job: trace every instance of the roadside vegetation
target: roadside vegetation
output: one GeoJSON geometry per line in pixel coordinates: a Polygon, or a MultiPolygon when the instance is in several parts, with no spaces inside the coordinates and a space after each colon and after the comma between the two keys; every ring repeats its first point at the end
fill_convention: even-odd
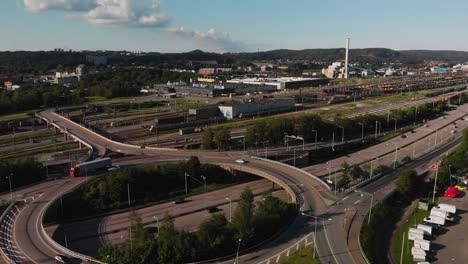
{"type": "MultiPolygon", "coordinates": [[[[260,147],[266,145],[277,145],[284,144],[284,135],[299,135],[304,138],[305,142],[310,143],[315,142],[315,137],[317,134],[317,141],[328,141],[332,139],[332,134],[335,134],[335,141],[340,141],[343,129],[347,135],[361,136],[363,126],[365,135],[373,134],[376,128],[378,122],[388,130],[392,130],[396,121],[399,127],[410,125],[418,121],[431,118],[449,109],[448,105],[444,102],[439,102],[436,104],[428,103],[418,106],[416,114],[416,107],[411,107],[403,109],[392,111],[389,116],[385,115],[366,115],[348,119],[336,116],[333,121],[322,119],[320,115],[314,114],[305,114],[288,116],[270,117],[244,122],[243,125],[248,126],[245,136],[245,143],[246,147],[260,147]]],[[[203,148],[208,149],[216,148],[223,149],[231,149],[229,129],[233,127],[229,125],[223,125],[205,134],[202,142],[203,148]]]]}
{"type": "Polygon", "coordinates": [[[11,186],[13,190],[27,185],[41,181],[45,179],[45,171],[41,164],[37,162],[32,158],[21,158],[23,159],[0,160],[0,192],[6,192],[10,190],[10,179],[11,181],[11,186]]]}
{"type": "MultiPolygon", "coordinates": [[[[185,172],[190,176],[187,177],[188,195],[192,195],[204,192],[204,182],[203,177],[206,177],[206,191],[214,189],[228,186],[235,183],[248,181],[257,178],[253,176],[238,176],[234,177],[231,173],[218,166],[210,164],[201,164],[197,157],[193,157],[188,160],[189,161],[144,167],[131,167],[118,172],[107,174],[92,181],[86,184],[74,192],[64,197],[63,200],[64,207],[63,212],[63,218],[68,219],[84,217],[92,215],[106,213],[117,210],[124,209],[129,207],[129,191],[130,193],[130,203],[132,207],[142,206],[161,201],[165,201],[186,196],[185,189],[185,172]]],[[[54,220],[56,211],[50,210],[48,219],[54,220]]],[[[61,208],[57,205],[58,212],[61,212],[61,208]]]]}
{"type": "Polygon", "coordinates": [[[320,262],[318,258],[314,258],[313,255],[314,255],[313,248],[309,247],[305,247],[297,251],[291,255],[289,257],[285,262],[282,262],[282,264],[320,264],[320,262]]]}
{"type": "Polygon", "coordinates": [[[418,224],[422,224],[424,219],[428,215],[428,211],[423,210],[415,208],[412,212],[408,219],[396,230],[393,236],[391,243],[391,253],[394,263],[398,263],[401,258],[402,241],[405,240],[405,243],[403,253],[403,263],[413,263],[413,257],[412,259],[411,249],[413,246],[413,241],[408,240],[408,234],[409,228],[414,228],[418,224]]]}
{"type": "MultiPolygon", "coordinates": [[[[468,172],[468,129],[463,130],[463,142],[452,154],[447,157],[443,159],[442,163],[439,169],[437,184],[440,190],[445,190],[450,184],[455,185],[457,180],[455,179],[450,180],[449,173],[451,172],[453,177],[461,177],[467,174],[468,172]]],[[[465,121],[458,121],[461,122],[467,122],[465,121]]]]}
{"type": "Polygon", "coordinates": [[[131,227],[131,238],[124,244],[120,246],[104,245],[99,251],[103,261],[108,263],[129,264],[161,263],[168,264],[186,263],[217,258],[235,254],[239,243],[242,250],[257,244],[272,236],[289,224],[297,213],[294,205],[285,203],[270,195],[265,195],[261,201],[255,203],[253,194],[250,189],[244,189],[233,215],[231,223],[227,220],[224,214],[215,214],[209,219],[203,222],[195,232],[189,232],[185,230],[177,230],[174,225],[174,219],[167,215],[162,220],[158,230],[157,235],[149,233],[138,216],[134,215],[131,227]]]}
{"type": "Polygon", "coordinates": [[[384,264],[389,262],[387,257],[390,249],[390,242],[392,238],[392,231],[395,230],[397,223],[403,215],[406,208],[410,205],[414,198],[424,194],[426,186],[422,181],[423,177],[418,177],[416,172],[412,170],[406,170],[400,173],[400,177],[397,181],[397,187],[396,191],[372,209],[370,225],[366,220],[362,225],[360,237],[361,246],[367,257],[371,263],[380,263],[384,264]]]}

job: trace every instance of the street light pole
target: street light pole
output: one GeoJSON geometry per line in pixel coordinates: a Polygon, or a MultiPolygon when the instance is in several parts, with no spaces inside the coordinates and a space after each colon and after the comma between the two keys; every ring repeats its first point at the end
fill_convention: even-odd
{"type": "Polygon", "coordinates": [[[363,140],[364,136],[364,124],[362,123],[357,123],[361,125],[361,140],[363,140]]]}
{"type": "MultiPolygon", "coordinates": [[[[315,258],[316,252],[316,237],[317,223],[317,219],[322,220],[326,218],[324,218],[307,214],[303,213],[301,213],[302,215],[307,217],[314,218],[314,251],[313,258],[315,258]]],[[[327,220],[331,221],[332,219],[330,218],[327,220]]]]}
{"type": "Polygon", "coordinates": [[[342,129],[342,144],[344,144],[344,127],[340,126],[337,126],[342,129]]]}
{"type": "Polygon", "coordinates": [[[239,253],[241,241],[241,239],[239,239],[238,242],[238,246],[236,256],[236,263],[234,264],[239,264],[239,253]]]}
{"type": "Polygon", "coordinates": [[[229,218],[229,222],[233,221],[232,220],[232,199],[228,197],[224,198],[229,201],[229,209],[230,213],[229,218]]]}
{"type": "Polygon", "coordinates": [[[186,196],[188,194],[188,190],[187,179],[188,174],[186,173],[184,173],[185,179],[185,190],[186,196]]]}
{"type": "Polygon", "coordinates": [[[206,194],[206,177],[202,175],[201,176],[202,180],[203,178],[204,184],[204,191],[206,194]]]}
{"type": "Polygon", "coordinates": [[[312,130],[312,132],[315,132],[315,150],[317,150],[317,134],[318,134],[317,130],[312,130]]]}
{"type": "Polygon", "coordinates": [[[130,191],[129,185],[130,184],[127,184],[128,198],[128,204],[130,208],[131,206],[130,191]]]}
{"type": "Polygon", "coordinates": [[[373,201],[373,193],[369,193],[357,190],[355,190],[355,192],[360,193],[362,197],[364,194],[372,196],[371,197],[371,199],[369,211],[368,224],[370,224],[372,211],[373,201]]]}
{"type": "Polygon", "coordinates": [[[157,222],[157,231],[159,235],[159,218],[157,216],[153,216],[154,220],[155,218],[157,222]]]}
{"type": "Polygon", "coordinates": [[[13,173],[9,173],[11,174],[8,176],[9,181],[10,193],[10,200],[13,201],[12,186],[11,179],[13,175],[13,173]]]}
{"type": "Polygon", "coordinates": [[[332,137],[332,152],[334,152],[334,144],[335,134],[333,130],[332,137]]]}
{"type": "Polygon", "coordinates": [[[453,165],[449,164],[449,173],[450,185],[452,185],[452,181],[451,168],[451,166],[453,165]]]}

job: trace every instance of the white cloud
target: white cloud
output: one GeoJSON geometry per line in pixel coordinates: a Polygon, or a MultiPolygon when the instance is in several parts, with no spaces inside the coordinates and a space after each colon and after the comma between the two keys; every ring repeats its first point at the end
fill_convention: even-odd
{"type": "Polygon", "coordinates": [[[183,27],[173,28],[168,29],[168,32],[183,37],[188,38],[192,38],[199,41],[212,43],[218,46],[219,50],[224,51],[240,51],[245,50],[245,45],[240,42],[232,40],[230,33],[217,31],[216,29],[212,28],[206,31],[202,31],[187,29],[183,27]]]}
{"type": "Polygon", "coordinates": [[[71,11],[75,13],[66,15],[67,18],[80,19],[94,25],[115,25],[139,27],[159,27],[164,26],[170,21],[169,17],[159,12],[160,6],[160,1],[136,0],[24,0],[24,6],[27,11],[38,13],[53,10],[71,11]]]}
{"type": "Polygon", "coordinates": [[[83,20],[92,25],[109,26],[142,27],[165,28],[167,32],[186,38],[191,39],[204,45],[208,44],[219,51],[240,51],[245,50],[245,46],[242,42],[233,41],[229,33],[218,31],[213,28],[206,31],[199,31],[182,27],[178,28],[167,28],[171,19],[172,18],[160,12],[161,4],[160,0],[23,0],[23,8],[29,12],[34,13],[46,12],[52,10],[69,12],[65,16],[66,18],[83,20]]]}
{"type": "Polygon", "coordinates": [[[84,11],[89,10],[96,7],[96,0],[23,0],[24,8],[29,12],[35,13],[42,12],[50,10],[58,10],[79,11],[84,11]]]}

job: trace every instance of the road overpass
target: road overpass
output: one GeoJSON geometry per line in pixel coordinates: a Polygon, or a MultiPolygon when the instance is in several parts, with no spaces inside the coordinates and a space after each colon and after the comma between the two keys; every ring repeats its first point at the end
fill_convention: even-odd
{"type": "MultiPolygon", "coordinates": [[[[335,212],[331,211],[330,206],[337,200],[330,191],[328,186],[315,176],[293,167],[272,161],[249,157],[246,152],[238,151],[227,152],[223,151],[179,150],[164,148],[143,147],[117,142],[106,138],[50,110],[46,110],[37,115],[64,133],[69,134],[75,139],[90,147],[95,155],[104,155],[107,150],[126,154],[150,156],[156,158],[166,158],[185,159],[191,156],[198,156],[202,162],[219,164],[237,170],[242,170],[257,174],[266,178],[273,179],[296,199],[302,212],[332,220],[328,222],[322,222],[322,228],[318,228],[315,240],[319,256],[323,263],[354,263],[347,247],[343,230],[339,224],[341,216],[335,212]],[[240,165],[233,161],[241,158],[248,162],[240,165]]],[[[68,250],[64,247],[53,241],[43,231],[42,220],[44,212],[51,203],[89,178],[76,178],[57,181],[45,187],[41,192],[35,193],[34,200],[26,203],[22,210],[13,221],[14,245],[18,252],[24,256],[24,263],[53,263],[53,257],[59,253],[81,259],[89,259],[89,258],[68,250]]],[[[314,228],[313,221],[301,216],[295,221],[291,227],[276,240],[269,244],[267,249],[262,249],[242,255],[242,262],[247,263],[262,263],[262,260],[269,260],[280,257],[279,253],[284,251],[291,247],[310,240],[314,228]]]]}

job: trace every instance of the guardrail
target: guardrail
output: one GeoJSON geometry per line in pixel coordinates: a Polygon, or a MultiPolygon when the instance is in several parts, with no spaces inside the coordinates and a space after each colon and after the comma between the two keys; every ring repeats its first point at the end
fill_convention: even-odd
{"type": "Polygon", "coordinates": [[[103,264],[107,264],[107,263],[97,260],[89,256],[76,252],[64,247],[60,244],[51,238],[46,232],[43,223],[45,213],[48,208],[62,196],[67,194],[75,190],[80,187],[84,184],[88,182],[91,178],[89,180],[85,181],[62,193],[57,194],[54,198],[47,202],[41,210],[39,216],[38,216],[41,222],[40,228],[41,230],[42,235],[46,240],[49,244],[51,244],[54,248],[58,249],[63,252],[70,256],[83,260],[90,261],[96,263],[103,264]]]}
{"type": "Polygon", "coordinates": [[[238,169],[242,171],[258,175],[259,176],[263,175],[270,180],[281,186],[283,188],[290,194],[292,198],[292,202],[297,203],[298,203],[297,196],[291,188],[280,180],[274,177],[268,173],[266,172],[261,171],[257,169],[252,168],[238,164],[220,163],[215,163],[221,167],[225,167],[233,169],[238,169]]]}
{"type": "MultiPolygon", "coordinates": [[[[0,217],[0,223],[3,223],[4,220],[9,213],[12,209],[15,206],[16,202],[12,202],[2,214],[0,217]]],[[[8,256],[3,250],[3,247],[0,247],[0,253],[3,259],[9,263],[14,264],[15,262],[11,259],[8,256]]]]}
{"type": "Polygon", "coordinates": [[[331,187],[325,182],[318,177],[307,172],[303,170],[296,167],[292,166],[291,165],[268,159],[258,157],[254,156],[251,156],[252,160],[253,159],[261,160],[273,163],[279,165],[285,166],[289,168],[293,169],[305,175],[310,177],[319,182],[323,185],[329,190],[331,191],[331,187]]]}

